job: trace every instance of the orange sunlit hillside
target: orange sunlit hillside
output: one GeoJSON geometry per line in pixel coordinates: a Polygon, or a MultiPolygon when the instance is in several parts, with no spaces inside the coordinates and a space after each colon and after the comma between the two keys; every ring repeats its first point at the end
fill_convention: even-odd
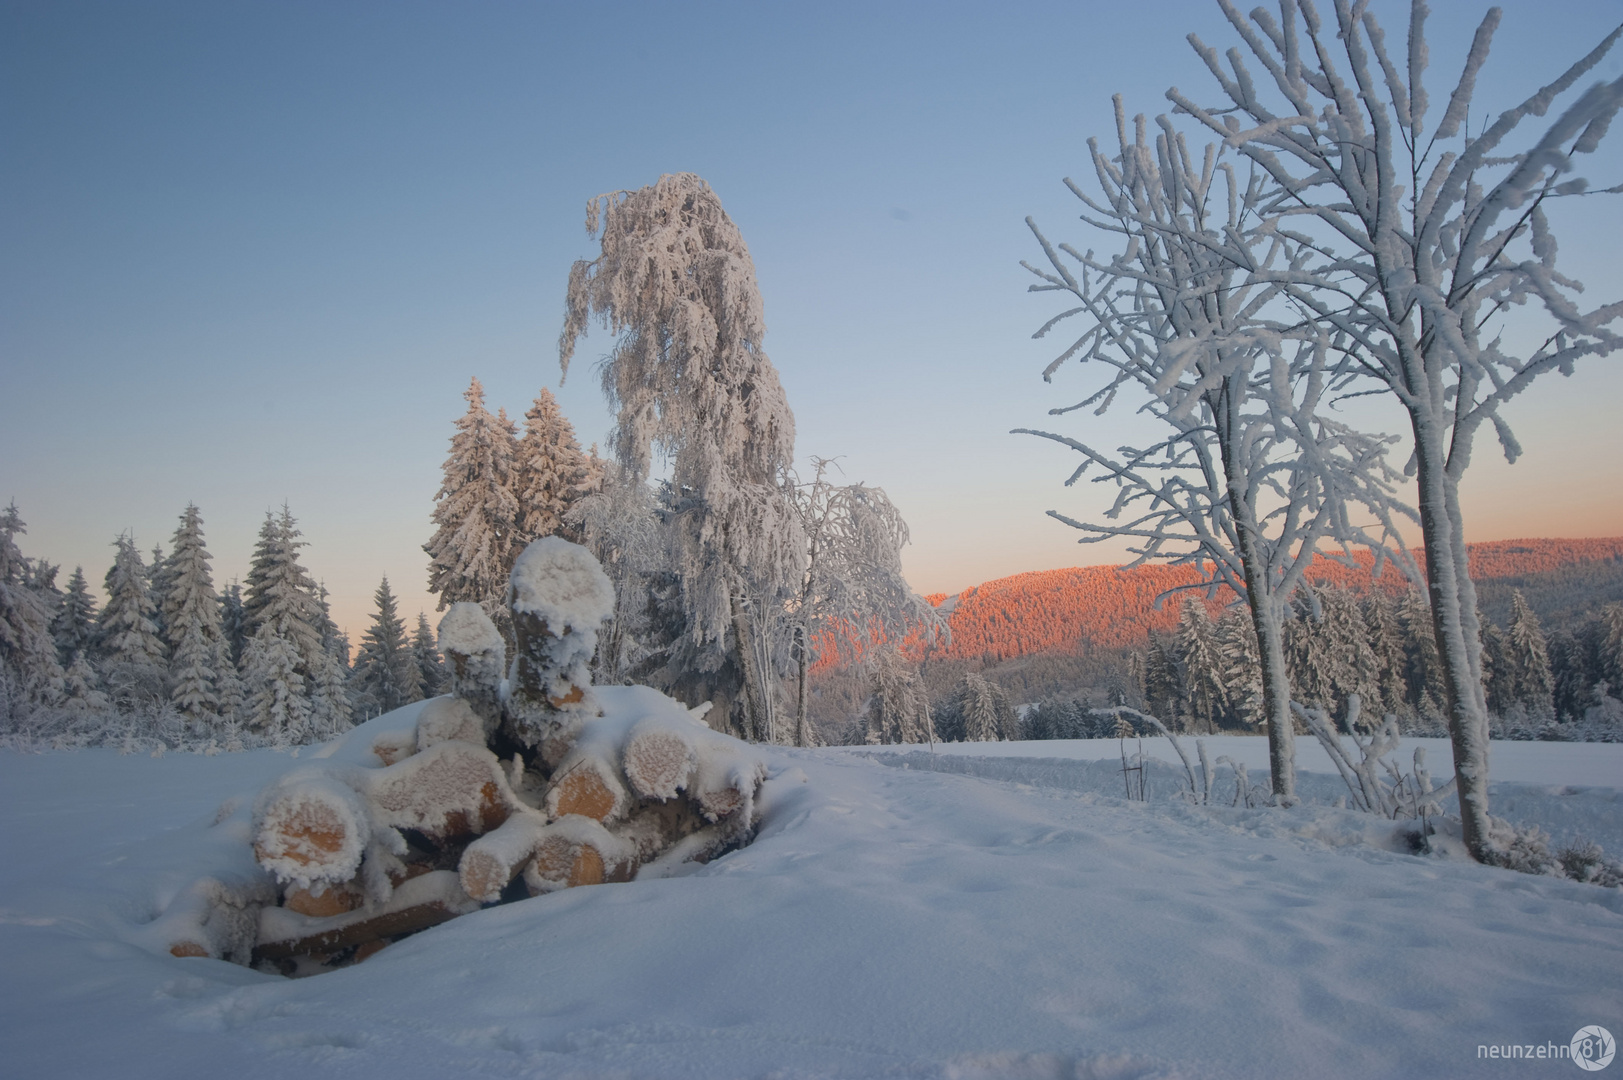
{"type": "MultiPolygon", "coordinates": [[[[1193,585],[1200,579],[1194,567],[1143,566],[1131,569],[1100,566],[1023,573],[974,586],[953,597],[938,593],[925,598],[934,606],[947,608],[952,642],[939,650],[951,657],[996,662],[1039,653],[1079,654],[1088,650],[1139,646],[1151,630],[1166,631],[1175,624],[1181,599],[1174,594],[1156,608],[1156,599],[1175,587],[1193,585]]],[[[1545,572],[1581,562],[1623,558],[1622,537],[1602,539],[1543,539],[1499,541],[1469,545],[1472,575],[1480,581],[1545,572]]],[[[1352,566],[1321,557],[1310,572],[1309,579],[1363,591],[1371,586],[1373,562],[1370,552],[1358,552],[1352,566]]],[[[1379,582],[1382,588],[1398,591],[1407,587],[1407,580],[1391,565],[1385,566],[1379,582]]],[[[1234,598],[1225,588],[1207,601],[1214,614],[1234,598]]]]}

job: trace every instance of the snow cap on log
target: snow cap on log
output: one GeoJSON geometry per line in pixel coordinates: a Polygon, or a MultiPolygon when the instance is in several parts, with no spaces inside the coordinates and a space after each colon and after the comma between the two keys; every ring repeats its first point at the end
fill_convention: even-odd
{"type": "Polygon", "coordinates": [[[450,688],[452,695],[467,701],[484,723],[487,735],[495,730],[501,719],[501,683],[505,668],[505,644],[500,633],[486,612],[476,603],[460,602],[451,605],[439,623],[438,640],[440,651],[445,654],[451,678],[450,688]]]}
{"type": "Polygon", "coordinates": [[[539,747],[546,764],[555,766],[583,720],[600,712],[590,689],[589,663],[596,649],[598,628],[613,613],[614,595],[611,583],[589,550],[551,535],[531,543],[514,563],[507,595],[514,623],[515,653],[508,681],[507,717],[512,734],[525,746],[539,747]]]}
{"type": "Polygon", "coordinates": [[[487,734],[482,719],[465,699],[458,697],[438,697],[426,703],[419,718],[416,730],[416,750],[420,751],[446,741],[460,741],[482,746],[486,744],[487,734]]]}

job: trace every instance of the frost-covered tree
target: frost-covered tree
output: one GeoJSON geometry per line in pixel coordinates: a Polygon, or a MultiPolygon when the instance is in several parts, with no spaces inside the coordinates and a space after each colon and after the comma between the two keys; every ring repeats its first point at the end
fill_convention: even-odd
{"type": "Polygon", "coordinates": [[[593,481],[602,481],[578,443],[573,428],[549,390],[543,388],[526,414],[524,433],[517,443],[514,457],[512,489],[517,506],[515,551],[522,550],[530,541],[558,533],[573,541],[580,539],[569,527],[567,520],[572,505],[594,489],[593,481]]]}
{"type": "Polygon", "coordinates": [[[1191,724],[1198,730],[1214,731],[1218,719],[1227,711],[1227,688],[1216,629],[1204,605],[1199,599],[1185,598],[1173,639],[1184,668],[1184,686],[1191,724]]]}
{"type": "Polygon", "coordinates": [[[149,592],[150,575],[132,538],[127,532],[115,540],[116,557],[103,582],[108,599],[101,612],[98,630],[98,648],[104,680],[116,704],[122,708],[155,703],[162,698],[167,659],[155,620],[156,610],[149,592]]]}
{"type": "Polygon", "coordinates": [[[294,743],[330,737],[348,726],[349,715],[344,670],[333,649],[334,635],[316,585],[299,561],[299,550],[306,546],[286,505],[279,516],[267,513],[250,567],[244,602],[245,620],[251,634],[243,659],[244,724],[276,741],[294,743]]]}
{"type": "Polygon", "coordinates": [[[75,655],[82,654],[88,658],[95,645],[97,633],[97,602],[91,591],[81,566],[76,566],[68,581],[65,593],[51,624],[51,631],[57,645],[59,661],[65,665],[71,664],[75,655]]]}
{"type": "Polygon", "coordinates": [[[57,657],[56,642],[50,632],[51,614],[49,604],[28,584],[29,566],[14,538],[27,532],[16,506],[13,502],[0,515],[0,669],[0,673],[20,688],[25,699],[31,701],[50,701],[62,691],[63,673],[57,657]]]}
{"type": "Polygon", "coordinates": [[[1103,388],[1055,415],[1092,405],[1102,413],[1126,390],[1158,424],[1159,438],[1112,454],[1060,433],[1016,429],[1066,445],[1083,456],[1068,485],[1091,469],[1118,493],[1102,524],[1049,513],[1084,532],[1082,542],[1127,538],[1138,563],[1153,559],[1198,566],[1208,587],[1221,582],[1248,601],[1258,640],[1274,799],[1286,806],[1295,801],[1293,729],[1283,636],[1285,607],[1322,544],[1398,546],[1391,474],[1385,463],[1386,439],[1363,434],[1320,414],[1340,363],[1335,334],[1299,317],[1281,286],[1304,256],[1288,230],[1262,226],[1269,207],[1258,186],[1236,173],[1229,148],[1210,144],[1195,154],[1167,117],[1158,118],[1154,138],[1143,116],[1130,125],[1118,97],[1116,155],[1089,140],[1098,198],[1066,181],[1085,207],[1082,220],[1116,244],[1115,253],[1100,256],[1050,241],[1027,219],[1048,260],[1030,290],[1062,292],[1070,305],[1038,330],[1037,337],[1078,316],[1086,328],[1044,371],[1045,380],[1071,358],[1109,373],[1103,388]]]}
{"type": "Polygon", "coordinates": [[[351,677],[351,686],[370,716],[390,711],[422,697],[422,677],[415,655],[407,638],[404,624],[398,614],[397,603],[384,577],[375,595],[377,610],[363,638],[351,677]]]}
{"type": "Polygon", "coordinates": [[[1227,609],[1217,624],[1217,648],[1222,674],[1223,693],[1233,720],[1244,725],[1257,725],[1265,720],[1261,667],[1254,624],[1246,610],[1238,606],[1227,609]]]}
{"type": "Polygon", "coordinates": [[[463,395],[469,404],[467,412],[457,420],[431,520],[438,528],[423,549],[430,557],[429,590],[437,595],[439,611],[456,602],[477,602],[510,640],[510,619],[504,600],[510,567],[521,545],[515,547],[520,509],[514,494],[514,430],[504,417],[492,416],[484,406],[484,389],[476,377],[463,395]]]}
{"type": "Polygon", "coordinates": [[[188,503],[173,539],[173,550],[164,567],[163,626],[170,654],[170,699],[181,712],[195,722],[219,714],[221,706],[218,665],[222,656],[219,598],[214,589],[209,565],[211,557],[205,547],[200,512],[196,506],[188,503]]]}
{"type": "Polygon", "coordinates": [[[868,703],[866,741],[870,744],[886,744],[934,742],[935,734],[925,688],[915,665],[908,662],[895,646],[878,649],[871,659],[871,696],[868,703]]]}
{"type": "Polygon", "coordinates": [[[442,693],[447,679],[442,658],[436,646],[435,634],[426,617],[426,613],[420,611],[411,645],[412,658],[417,670],[418,695],[408,700],[418,700],[437,696],[442,693]]]}
{"type": "Polygon", "coordinates": [[[1406,51],[1394,55],[1368,6],[1337,0],[1328,24],[1308,0],[1283,0],[1277,20],[1262,8],[1244,16],[1229,0],[1218,1],[1264,75],[1256,79],[1238,47],[1223,54],[1191,35],[1191,42],[1221,88],[1221,102],[1209,108],[1173,88],[1167,97],[1250,163],[1258,226],[1291,238],[1300,257],[1266,276],[1334,338],[1344,366],[1390,392],[1407,414],[1433,620],[1467,848],[1481,861],[1495,860],[1488,808],[1488,727],[1476,595],[1469,574],[1459,487],[1479,431],[1491,425],[1511,462],[1521,453],[1502,408],[1540,376],[1623,345],[1611,326],[1623,313],[1623,304],[1580,305],[1578,284],[1556,270],[1556,244],[1547,212],[1555,200],[1583,193],[1586,181],[1570,177],[1578,155],[1594,152],[1623,101],[1623,79],[1591,85],[1539,130],[1516,141],[1529,117],[1542,117],[1608,54],[1623,27],[1530,97],[1471,131],[1466,121],[1502,12],[1490,8],[1475,34],[1463,71],[1435,123],[1425,85],[1427,4],[1412,4],[1406,51]],[[1501,333],[1513,311],[1518,332],[1501,333]]]}
{"type": "Polygon", "coordinates": [[[234,579],[220,595],[220,613],[221,635],[233,667],[240,668],[250,633],[240,585],[234,579]]]}
{"type": "Polygon", "coordinates": [[[1511,617],[1504,633],[1502,670],[1495,672],[1495,677],[1502,685],[1505,698],[1522,706],[1531,716],[1549,718],[1554,712],[1553,695],[1554,687],[1547,642],[1537,617],[1519,589],[1513,592],[1511,617]]]}
{"type": "Polygon", "coordinates": [[[595,680],[608,685],[635,677],[665,689],[672,686],[672,677],[654,674],[670,657],[672,641],[682,635],[682,626],[666,627],[665,611],[664,598],[678,592],[668,536],[659,504],[649,485],[610,462],[599,487],[571,507],[569,523],[609,576],[616,595],[614,612],[599,638],[595,680]]]}
{"type": "Polygon", "coordinates": [[[811,746],[812,730],[807,714],[807,671],[821,656],[818,647],[838,653],[844,643],[863,645],[875,638],[898,643],[910,632],[928,640],[945,633],[945,619],[907,584],[902,572],[901,549],[909,541],[906,523],[883,490],[862,484],[834,485],[827,476],[830,460],[813,458],[814,476],[810,483],[797,485],[795,503],[808,548],[799,589],[785,612],[796,679],[795,745],[811,746]]]}
{"type": "Polygon", "coordinates": [[[1357,596],[1342,587],[1310,587],[1300,592],[1293,605],[1294,617],[1286,626],[1287,655],[1297,701],[1345,716],[1349,696],[1355,694],[1372,704],[1380,699],[1377,666],[1357,596]]]}
{"type": "Polygon", "coordinates": [[[717,691],[741,691],[741,728],[753,739],[764,736],[768,717],[769,671],[758,660],[756,646],[768,615],[783,603],[798,581],[806,544],[792,502],[788,471],[793,460],[794,420],[775,370],[761,346],[766,326],[753,266],[742,236],[709,186],[693,174],[664,175],[652,186],[596,197],[587,206],[587,229],[602,240],[599,258],[575,262],[570,274],[559,358],[565,374],[577,341],[596,315],[618,339],[602,367],[603,386],[617,417],[613,453],[632,481],[644,481],[656,452],[670,459],[673,503],[668,521],[694,668],[716,674],[717,691]]]}
{"type": "Polygon", "coordinates": [[[1406,661],[1404,633],[1395,598],[1377,588],[1365,598],[1362,605],[1367,638],[1374,667],[1371,683],[1379,694],[1362,707],[1367,712],[1402,714],[1407,711],[1408,693],[1405,679],[1406,661]]]}
{"type": "Polygon", "coordinates": [[[1438,654],[1434,625],[1426,595],[1418,589],[1409,589],[1399,603],[1399,617],[1404,633],[1406,663],[1405,676],[1410,704],[1419,719],[1426,721],[1442,718],[1446,694],[1438,654]]]}
{"type": "Polygon", "coordinates": [[[985,741],[1016,740],[1020,738],[1019,721],[1003,689],[977,672],[966,672],[959,683],[955,695],[955,707],[963,741],[985,741]]]}
{"type": "Polygon", "coordinates": [[[1182,674],[1174,655],[1160,635],[1151,632],[1141,676],[1144,699],[1152,714],[1164,719],[1170,727],[1182,709],[1184,693],[1182,674]]]}

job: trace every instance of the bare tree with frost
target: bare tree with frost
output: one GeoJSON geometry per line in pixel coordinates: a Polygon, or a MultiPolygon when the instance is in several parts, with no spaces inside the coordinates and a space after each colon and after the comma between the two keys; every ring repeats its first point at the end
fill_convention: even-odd
{"type": "Polygon", "coordinates": [[[1045,380],[1071,358],[1110,372],[1104,386],[1076,405],[1052,411],[1055,416],[1092,405],[1101,414],[1125,391],[1133,391],[1166,434],[1155,441],[1112,454],[1063,434],[1019,429],[1066,445],[1083,456],[1067,485],[1096,468],[1095,480],[1118,490],[1104,523],[1083,522],[1051,510],[1050,515],[1085,532],[1081,543],[1127,537],[1138,564],[1153,559],[1198,566],[1207,587],[1225,584],[1248,602],[1257,635],[1274,799],[1285,806],[1294,802],[1294,736],[1282,627],[1285,606],[1322,544],[1368,545],[1383,553],[1396,537],[1393,518],[1404,511],[1392,498],[1385,441],[1320,416],[1339,359],[1335,337],[1293,310],[1280,282],[1308,255],[1264,219],[1263,189],[1234,170],[1229,149],[1210,144],[1197,156],[1166,117],[1157,118],[1153,140],[1142,115],[1129,125],[1119,96],[1116,101],[1118,155],[1110,156],[1089,140],[1099,199],[1066,180],[1085,208],[1081,219],[1119,245],[1108,257],[1052,242],[1027,218],[1048,259],[1031,291],[1062,291],[1072,305],[1038,330],[1037,338],[1075,317],[1087,327],[1044,371],[1045,380]]]}
{"type": "MultiPolygon", "coordinates": [[[[1192,35],[1189,40],[1221,87],[1221,104],[1209,108],[1173,88],[1167,97],[1253,166],[1249,182],[1259,226],[1291,245],[1299,258],[1262,273],[1337,338],[1342,370],[1362,374],[1392,394],[1408,414],[1431,603],[1467,846],[1478,860],[1494,860],[1488,811],[1488,725],[1475,590],[1469,576],[1459,486],[1479,430],[1491,425],[1510,461],[1521,453],[1501,409],[1542,374],[1569,371],[1583,357],[1610,353],[1623,341],[1611,326],[1623,312],[1623,302],[1582,307],[1578,284],[1556,270],[1556,243],[1547,212],[1557,200],[1583,196],[1587,182],[1570,177],[1577,155],[1594,152],[1623,100],[1623,78],[1584,89],[1543,129],[1515,142],[1527,119],[1541,117],[1599,63],[1619,38],[1621,27],[1553,81],[1471,133],[1469,111],[1501,12],[1491,8],[1478,27],[1462,72],[1433,130],[1424,76],[1428,61],[1423,0],[1412,3],[1406,50],[1394,55],[1367,4],[1335,0],[1329,26],[1309,0],[1281,0],[1278,20],[1259,7],[1247,18],[1228,0],[1218,2],[1264,75],[1257,80],[1238,47],[1222,55],[1192,35]],[[1513,306],[1523,327],[1544,320],[1533,347],[1519,350],[1500,333],[1513,306]]],[[[1239,249],[1223,254],[1251,274],[1255,264],[1239,249]]]]}
{"type": "Polygon", "coordinates": [[[907,523],[882,489],[860,484],[834,485],[827,475],[832,460],[813,457],[813,481],[796,486],[795,505],[807,543],[807,554],[798,592],[785,612],[796,681],[795,744],[812,745],[813,733],[807,714],[807,672],[820,657],[819,647],[841,653],[845,644],[865,645],[873,638],[899,643],[911,631],[930,639],[946,633],[945,619],[907,584],[902,572],[901,549],[908,541],[907,523]]]}
{"type": "Polygon", "coordinates": [[[602,367],[602,385],[617,414],[613,453],[632,481],[647,478],[656,451],[671,461],[673,549],[696,667],[741,690],[742,728],[753,739],[765,735],[770,711],[768,674],[753,645],[769,615],[784,602],[798,579],[805,547],[786,476],[793,459],[794,420],[775,370],[761,346],[765,330],[761,299],[747,246],[715,194],[701,178],[686,174],[664,175],[650,187],[598,196],[587,205],[587,230],[602,241],[599,258],[575,262],[569,281],[559,360],[566,374],[577,341],[595,315],[619,338],[602,367]]]}
{"type": "MultiPolygon", "coordinates": [[[[659,506],[648,483],[628,478],[621,467],[609,462],[598,488],[572,505],[567,522],[597,559],[614,586],[616,599],[612,615],[600,637],[596,662],[597,682],[611,684],[639,676],[649,678],[651,668],[663,664],[669,651],[658,626],[656,592],[664,591],[660,579],[674,580],[667,533],[662,526],[659,506]]],[[[668,686],[669,679],[652,680],[668,686]]]]}
{"type": "Polygon", "coordinates": [[[438,595],[439,611],[456,602],[478,602],[507,637],[512,633],[504,599],[509,569],[521,546],[515,543],[520,508],[513,492],[515,431],[505,417],[492,416],[484,406],[484,389],[476,377],[463,395],[470,404],[467,411],[457,422],[432,518],[437,530],[423,548],[430,557],[429,590],[438,595]]]}

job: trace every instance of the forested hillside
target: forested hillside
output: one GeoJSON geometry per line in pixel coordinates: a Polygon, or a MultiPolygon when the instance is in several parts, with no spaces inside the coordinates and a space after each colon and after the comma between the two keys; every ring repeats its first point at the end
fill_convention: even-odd
{"type": "MultiPolygon", "coordinates": [[[[1177,621],[1180,603],[1176,596],[1155,604],[1168,590],[1195,585],[1200,579],[1194,567],[1143,566],[1131,569],[1097,566],[1017,574],[968,588],[953,598],[938,593],[926,599],[950,610],[951,644],[938,648],[938,656],[994,663],[1039,653],[1079,654],[1094,650],[1143,647],[1150,630],[1170,631],[1177,621]]],[[[1487,617],[1501,622],[1509,611],[1511,592],[1519,588],[1538,617],[1552,628],[1586,615],[1607,602],[1623,599],[1623,537],[1599,539],[1542,539],[1499,541],[1469,545],[1471,568],[1487,617]]],[[[1373,562],[1368,552],[1358,552],[1353,567],[1321,556],[1309,576],[1316,584],[1341,585],[1362,593],[1371,587],[1373,562]]],[[[1406,590],[1409,583],[1390,565],[1384,566],[1379,585],[1394,592],[1406,590]]],[[[1234,600],[1226,588],[1210,600],[1213,613],[1234,600]]]]}

